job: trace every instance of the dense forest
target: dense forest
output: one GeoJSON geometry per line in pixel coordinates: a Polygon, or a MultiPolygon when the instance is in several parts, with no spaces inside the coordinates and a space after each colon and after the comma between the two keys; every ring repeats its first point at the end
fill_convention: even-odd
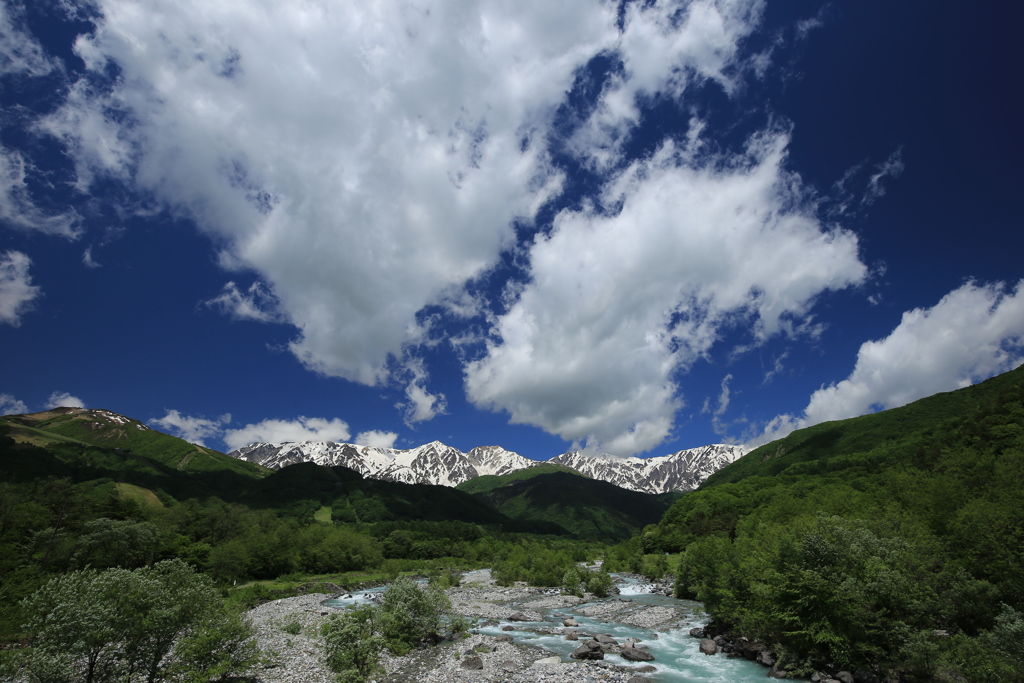
{"type": "Polygon", "coordinates": [[[681,553],[676,581],[677,596],[701,599],[721,630],[731,630],[773,645],[797,670],[808,672],[827,663],[872,672],[880,679],[997,681],[1024,679],[1024,367],[960,391],[937,395],[899,409],[809,428],[761,447],[712,476],[698,491],[686,495],[632,543],[646,553],[681,553]]]}

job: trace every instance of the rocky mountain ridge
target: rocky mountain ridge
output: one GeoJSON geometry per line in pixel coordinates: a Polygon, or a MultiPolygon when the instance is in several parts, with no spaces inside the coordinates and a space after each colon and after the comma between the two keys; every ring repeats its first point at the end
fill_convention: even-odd
{"type": "Polygon", "coordinates": [[[654,494],[695,489],[711,474],[745,454],[747,450],[740,446],[715,444],[650,458],[620,458],[609,455],[590,455],[577,451],[570,451],[545,461],[534,461],[498,446],[477,447],[466,453],[437,441],[407,450],[371,447],[339,442],[255,443],[228,453],[233,457],[276,469],[295,463],[311,461],[321,465],[346,467],[372,478],[405,483],[422,483],[455,487],[462,482],[484,475],[501,475],[547,462],[572,468],[592,478],[608,482],[629,490],[654,494]]]}

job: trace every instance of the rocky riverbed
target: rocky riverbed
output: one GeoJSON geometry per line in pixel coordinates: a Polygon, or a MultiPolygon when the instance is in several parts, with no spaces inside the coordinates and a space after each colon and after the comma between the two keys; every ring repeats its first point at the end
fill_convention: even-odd
{"type": "MultiPolygon", "coordinates": [[[[554,683],[640,683],[646,679],[634,669],[626,669],[602,660],[563,663],[560,657],[538,647],[514,643],[511,636],[475,633],[460,641],[414,651],[403,657],[393,657],[385,653],[381,661],[387,673],[375,679],[380,683],[465,683],[469,682],[554,683]]],[[[260,647],[272,654],[272,664],[257,671],[259,683],[328,683],[334,675],[323,665],[319,634],[320,627],[335,610],[322,604],[334,595],[309,594],[270,602],[250,610],[248,615],[256,627],[260,647]]],[[[484,624],[507,620],[528,622],[541,620],[540,610],[554,610],[577,607],[584,599],[560,595],[555,591],[520,586],[505,588],[496,586],[486,571],[470,573],[462,586],[448,590],[455,611],[484,624]]],[[[592,618],[630,623],[643,628],[668,629],[686,625],[681,611],[672,608],[643,606],[619,599],[612,599],[586,608],[592,618]]],[[[544,629],[548,633],[563,635],[569,639],[585,641],[591,634],[572,627],[544,629]]]]}

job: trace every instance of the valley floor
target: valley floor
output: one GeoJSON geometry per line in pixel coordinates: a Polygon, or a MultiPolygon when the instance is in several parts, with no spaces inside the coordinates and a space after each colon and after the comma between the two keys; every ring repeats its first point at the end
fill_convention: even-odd
{"type": "MultiPolygon", "coordinates": [[[[512,643],[510,636],[474,634],[460,642],[412,651],[405,657],[392,657],[386,653],[382,659],[387,674],[376,679],[380,683],[489,683],[493,682],[526,683],[622,683],[643,681],[636,669],[625,669],[604,661],[544,662],[554,654],[538,647],[512,643]],[[482,668],[475,670],[464,669],[463,664],[469,657],[479,657],[482,668]]],[[[318,631],[334,610],[322,604],[334,595],[311,594],[275,601],[258,606],[248,613],[257,629],[259,642],[264,650],[277,653],[275,665],[259,671],[259,683],[328,683],[334,676],[323,664],[318,631]],[[282,628],[295,621],[303,627],[298,635],[291,635],[282,628]]],[[[574,607],[582,602],[580,598],[555,594],[549,590],[524,587],[502,588],[495,585],[486,570],[473,573],[462,586],[447,590],[455,611],[484,623],[509,619],[513,613],[520,612],[529,620],[540,620],[537,610],[574,607]]],[[[682,626],[682,614],[673,608],[644,606],[613,599],[588,607],[588,616],[634,624],[639,627],[665,630],[682,626]]]]}

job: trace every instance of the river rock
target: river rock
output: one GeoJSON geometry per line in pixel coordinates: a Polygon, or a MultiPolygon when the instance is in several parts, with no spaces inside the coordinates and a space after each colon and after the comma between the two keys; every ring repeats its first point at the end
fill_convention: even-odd
{"type": "Polygon", "coordinates": [[[534,661],[533,666],[541,666],[556,665],[561,663],[561,658],[557,656],[552,656],[534,661]]]}
{"type": "Polygon", "coordinates": [[[515,627],[514,627],[510,625],[505,625],[507,626],[503,626],[501,630],[504,631],[516,631],[515,627]]]}
{"type": "Polygon", "coordinates": [[[649,665],[638,667],[634,670],[641,673],[653,673],[657,671],[656,667],[649,665]]]}
{"type": "Polygon", "coordinates": [[[563,626],[568,627],[575,627],[579,626],[579,622],[572,618],[567,618],[563,620],[563,626]]]}
{"type": "Polygon", "coordinates": [[[691,637],[704,639],[705,635],[705,630],[702,628],[692,628],[689,633],[691,637]]]}
{"type": "Polygon", "coordinates": [[[619,645],[618,641],[613,638],[609,635],[605,634],[598,634],[593,637],[594,640],[603,645],[619,645]]]}
{"type": "Polygon", "coordinates": [[[655,659],[654,655],[649,652],[631,647],[626,647],[621,650],[620,655],[625,659],[631,661],[651,661],[655,659]]]}
{"type": "Polygon", "coordinates": [[[574,659],[585,660],[599,660],[604,659],[604,653],[599,642],[595,640],[590,640],[585,642],[569,656],[574,659]]]}
{"type": "Polygon", "coordinates": [[[853,674],[847,671],[839,671],[834,677],[842,683],[855,683],[855,680],[853,674]]]}
{"type": "Polygon", "coordinates": [[[531,620],[525,615],[521,612],[516,612],[511,615],[507,618],[511,621],[524,622],[531,620]]]}
{"type": "Polygon", "coordinates": [[[756,661],[760,664],[767,667],[771,667],[775,664],[776,660],[773,653],[768,650],[762,650],[757,654],[756,661]]]}
{"type": "Polygon", "coordinates": [[[578,637],[576,633],[574,632],[568,632],[570,633],[566,634],[565,639],[571,641],[577,641],[578,637]]]}
{"type": "Polygon", "coordinates": [[[510,635],[505,634],[495,637],[496,642],[514,642],[514,638],[510,635]]]}
{"type": "Polygon", "coordinates": [[[461,662],[461,668],[468,670],[480,670],[484,668],[482,659],[478,656],[468,657],[461,662]]]}
{"type": "Polygon", "coordinates": [[[717,645],[714,640],[708,639],[703,639],[700,644],[700,650],[703,654],[708,655],[714,655],[717,651],[717,645]]]}

